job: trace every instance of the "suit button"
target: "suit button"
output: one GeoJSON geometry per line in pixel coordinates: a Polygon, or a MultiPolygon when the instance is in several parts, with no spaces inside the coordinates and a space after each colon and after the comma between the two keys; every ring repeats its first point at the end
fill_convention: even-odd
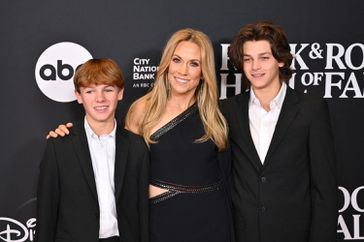
{"type": "Polygon", "coordinates": [[[268,180],[267,179],[264,175],[262,178],[261,176],[261,182],[264,183],[268,180]]]}
{"type": "Polygon", "coordinates": [[[266,207],[265,206],[261,206],[260,209],[260,210],[263,214],[266,210],[266,207]]]}

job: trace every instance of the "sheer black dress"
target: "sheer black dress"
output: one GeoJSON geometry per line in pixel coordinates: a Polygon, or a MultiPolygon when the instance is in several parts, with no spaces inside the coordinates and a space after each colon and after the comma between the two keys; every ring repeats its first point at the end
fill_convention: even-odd
{"type": "Polygon", "coordinates": [[[230,208],[221,170],[219,165],[217,147],[212,141],[200,143],[195,140],[203,136],[204,130],[196,104],[195,104],[155,132],[152,137],[157,143],[151,145],[151,185],[170,190],[169,191],[150,199],[150,242],[224,242],[231,241],[230,234],[231,230],[230,215],[230,208]]]}

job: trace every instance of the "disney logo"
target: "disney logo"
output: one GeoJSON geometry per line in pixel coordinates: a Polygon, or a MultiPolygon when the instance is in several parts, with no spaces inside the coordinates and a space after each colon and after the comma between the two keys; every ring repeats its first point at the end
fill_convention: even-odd
{"type": "Polygon", "coordinates": [[[5,217],[0,217],[0,239],[1,241],[10,242],[22,242],[27,240],[28,239],[31,241],[35,240],[34,239],[35,230],[36,224],[36,219],[32,218],[27,221],[25,225],[18,221],[14,219],[5,217]]]}

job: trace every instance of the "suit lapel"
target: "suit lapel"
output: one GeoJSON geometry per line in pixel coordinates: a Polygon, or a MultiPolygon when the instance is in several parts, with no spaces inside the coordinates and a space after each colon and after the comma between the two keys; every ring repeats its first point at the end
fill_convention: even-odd
{"type": "Polygon", "coordinates": [[[115,166],[114,180],[115,184],[115,194],[116,200],[118,200],[123,184],[125,174],[126,166],[128,159],[129,143],[126,132],[121,125],[116,126],[118,127],[116,131],[116,145],[115,166]]]}
{"type": "Polygon", "coordinates": [[[287,90],[285,99],[282,108],[272,139],[270,146],[268,150],[264,164],[264,168],[268,165],[270,160],[278,146],[279,146],[285,135],[289,129],[290,124],[292,123],[295,118],[299,108],[298,103],[299,99],[297,95],[295,95],[293,90],[287,86],[287,90]]]}
{"type": "MultiPolygon", "coordinates": [[[[242,97],[241,98],[236,100],[236,104],[239,108],[235,110],[240,110],[240,112],[235,112],[237,122],[236,124],[238,128],[238,131],[240,127],[240,132],[238,132],[240,138],[243,140],[244,144],[240,148],[244,150],[247,155],[248,155],[249,161],[251,161],[256,168],[257,170],[261,170],[262,164],[257,153],[254,143],[251,136],[249,122],[249,103],[250,91],[240,96],[242,97]]],[[[237,142],[238,144],[241,142],[237,142]]]]}
{"type": "Polygon", "coordinates": [[[83,127],[83,125],[74,125],[76,126],[71,129],[71,135],[73,135],[72,141],[74,146],[74,150],[78,158],[79,163],[86,181],[95,199],[98,200],[96,186],[92,164],[89,148],[85,131],[83,127]]]}

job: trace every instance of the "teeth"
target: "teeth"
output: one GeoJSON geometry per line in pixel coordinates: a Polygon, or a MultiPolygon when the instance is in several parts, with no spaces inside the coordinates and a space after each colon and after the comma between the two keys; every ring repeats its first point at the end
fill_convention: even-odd
{"type": "Polygon", "coordinates": [[[262,74],[252,74],[253,77],[261,77],[265,74],[260,73],[262,74]]]}
{"type": "Polygon", "coordinates": [[[104,106],[100,106],[102,107],[95,107],[96,110],[104,110],[108,107],[104,106]]]}
{"type": "Polygon", "coordinates": [[[179,78],[175,78],[175,79],[177,82],[186,83],[188,82],[188,80],[179,78]]]}

